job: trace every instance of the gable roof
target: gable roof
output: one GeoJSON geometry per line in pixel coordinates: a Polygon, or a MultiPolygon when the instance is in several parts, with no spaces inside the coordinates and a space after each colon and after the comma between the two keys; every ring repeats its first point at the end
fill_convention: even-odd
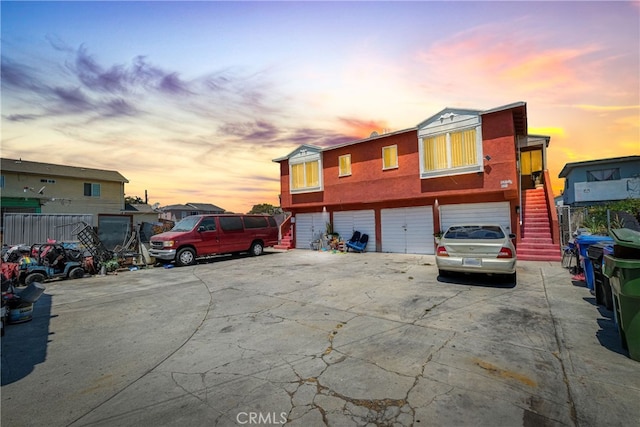
{"type": "Polygon", "coordinates": [[[160,210],[165,211],[192,211],[215,212],[225,212],[224,209],[212,204],[206,203],[195,203],[191,202],[186,204],[178,204],[170,205],[160,208],[160,210]]]}
{"type": "Polygon", "coordinates": [[[103,181],[110,181],[128,183],[129,181],[117,171],[70,166],[28,161],[20,159],[16,159],[0,158],[0,169],[4,172],[10,172],[37,175],[87,179],[103,181]]]}
{"type": "Polygon", "coordinates": [[[526,102],[520,101],[486,110],[462,109],[452,108],[448,107],[444,109],[413,127],[379,135],[375,131],[370,137],[334,145],[324,148],[317,146],[307,144],[298,146],[295,150],[284,156],[271,160],[274,162],[280,162],[289,159],[299,151],[305,148],[318,152],[323,152],[351,145],[353,145],[410,131],[415,131],[443,117],[447,118],[451,115],[464,115],[479,116],[503,111],[512,110],[513,117],[516,135],[527,135],[528,131],[526,108],[526,102]]]}
{"type": "Polygon", "coordinates": [[[557,177],[562,178],[566,178],[571,172],[574,168],[584,166],[590,166],[605,165],[628,162],[633,161],[640,161],[640,155],[633,155],[631,156],[619,157],[603,159],[600,159],[585,161],[568,163],[567,162],[557,177]]]}

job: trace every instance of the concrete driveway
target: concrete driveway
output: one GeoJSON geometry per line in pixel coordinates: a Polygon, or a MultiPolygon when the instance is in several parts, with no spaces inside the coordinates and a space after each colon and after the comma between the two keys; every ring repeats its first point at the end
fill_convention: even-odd
{"type": "Polygon", "coordinates": [[[343,426],[556,426],[640,425],[640,364],[628,358],[620,346],[611,312],[597,305],[587,289],[571,282],[571,274],[554,262],[519,262],[517,285],[463,276],[439,280],[433,256],[373,253],[349,254],[296,250],[285,252],[271,251],[260,257],[224,257],[183,268],[157,268],[51,283],[35,307],[33,321],[9,326],[2,341],[2,426],[236,426],[240,425],[343,426]]]}

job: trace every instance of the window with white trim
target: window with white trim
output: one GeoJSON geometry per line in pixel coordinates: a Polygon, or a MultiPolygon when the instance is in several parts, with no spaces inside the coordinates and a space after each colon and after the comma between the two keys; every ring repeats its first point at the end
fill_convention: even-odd
{"type": "Polygon", "coordinates": [[[291,178],[291,192],[317,191],[321,189],[321,170],[320,159],[291,164],[290,168],[291,178]]]}
{"type": "Polygon", "coordinates": [[[420,141],[421,161],[421,177],[439,176],[451,174],[478,172],[482,171],[481,152],[481,140],[479,128],[474,127],[461,130],[452,131],[444,133],[422,137],[420,141]]]}
{"type": "Polygon", "coordinates": [[[393,145],[391,146],[387,146],[382,148],[382,152],[383,170],[397,168],[398,166],[397,145],[393,145]]]}
{"type": "Polygon", "coordinates": [[[351,174],[351,154],[349,154],[345,155],[339,156],[339,175],[340,177],[345,176],[350,176],[351,174]]]}

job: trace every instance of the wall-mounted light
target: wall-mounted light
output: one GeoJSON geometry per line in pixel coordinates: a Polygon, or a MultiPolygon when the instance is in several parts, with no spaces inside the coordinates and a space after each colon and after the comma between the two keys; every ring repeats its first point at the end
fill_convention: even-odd
{"type": "Polygon", "coordinates": [[[491,160],[491,156],[490,155],[487,155],[483,158],[487,161],[490,161],[491,160]]]}
{"type": "Polygon", "coordinates": [[[516,206],[515,209],[516,214],[519,214],[520,210],[520,206],[516,206]]]}

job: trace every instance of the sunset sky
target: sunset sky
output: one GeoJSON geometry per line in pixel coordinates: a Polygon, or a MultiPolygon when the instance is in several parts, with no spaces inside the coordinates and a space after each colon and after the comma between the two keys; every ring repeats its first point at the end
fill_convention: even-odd
{"type": "Polygon", "coordinates": [[[640,154],[640,2],[100,2],[1,2],[2,101],[1,157],[119,171],[127,180],[125,195],[143,197],[146,189],[152,204],[212,203],[232,212],[248,212],[254,204],[278,204],[279,167],[271,160],[288,154],[301,144],[325,146],[366,137],[373,131],[409,129],[447,107],[484,110],[519,101],[527,102],[529,133],[550,135],[549,168],[558,195],[564,182],[556,177],[567,162],[640,154]]]}

